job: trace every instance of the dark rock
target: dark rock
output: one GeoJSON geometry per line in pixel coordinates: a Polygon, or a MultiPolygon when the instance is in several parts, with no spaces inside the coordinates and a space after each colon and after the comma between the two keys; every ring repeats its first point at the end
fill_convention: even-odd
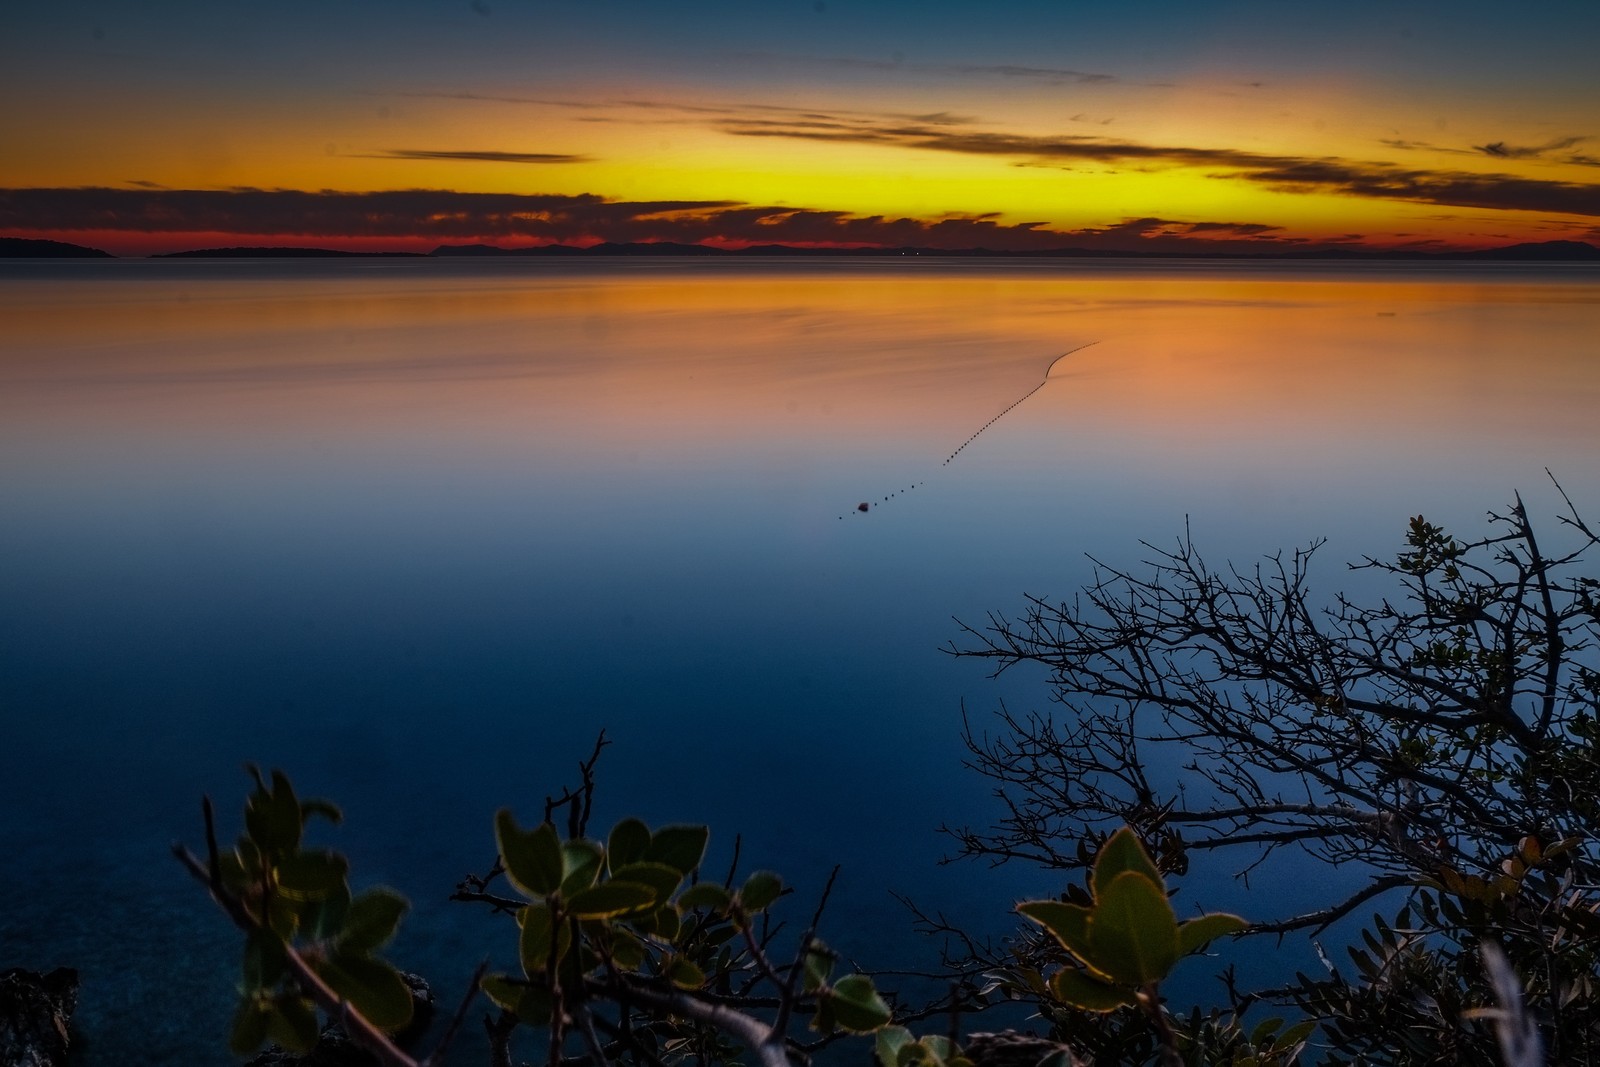
{"type": "Polygon", "coordinates": [[[1080,1061],[1068,1046],[1034,1035],[1008,1030],[996,1033],[975,1033],[970,1035],[964,1045],[964,1051],[977,1067],[1038,1067],[1049,1059],[1052,1067],[1078,1067],[1080,1061]]]}
{"type": "Polygon", "coordinates": [[[0,1067],[58,1067],[65,1064],[70,1038],[69,1023],[77,1002],[79,983],[77,971],[67,968],[58,968],[44,975],[14,967],[0,973],[0,1067]]]}
{"type": "MultiPolygon", "coordinates": [[[[376,1058],[352,1040],[339,1025],[331,1024],[321,1031],[316,1045],[302,1056],[273,1044],[247,1062],[246,1067],[373,1067],[377,1062],[376,1058]]],[[[428,983],[418,975],[402,972],[402,977],[411,990],[413,1002],[413,1021],[396,1036],[396,1042],[404,1046],[418,1039],[426,1030],[434,1014],[436,1003],[435,997],[428,983]]]]}

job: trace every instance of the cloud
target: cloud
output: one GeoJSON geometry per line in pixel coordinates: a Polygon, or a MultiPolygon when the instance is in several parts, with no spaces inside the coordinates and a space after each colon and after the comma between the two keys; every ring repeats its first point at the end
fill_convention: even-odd
{"type": "Polygon", "coordinates": [[[1550,152],[1566,149],[1591,139],[1586,136],[1568,136],[1559,138],[1537,146],[1515,146],[1502,141],[1472,146],[1476,151],[1500,159],[1528,159],[1539,158],[1550,152]]]}
{"type": "Polygon", "coordinates": [[[900,58],[886,59],[872,59],[852,57],[800,56],[757,52],[741,54],[738,58],[763,64],[779,63],[844,69],[898,72],[903,71],[940,76],[1021,79],[1035,81],[1050,85],[1075,84],[1106,84],[1122,81],[1116,76],[1108,73],[1083,71],[1069,68],[1042,67],[1010,64],[932,63],[909,61],[900,58]]]}
{"type": "Polygon", "coordinates": [[[388,158],[412,160],[438,160],[526,164],[557,164],[589,162],[591,157],[581,155],[549,153],[524,153],[499,151],[390,149],[375,155],[363,156],[359,158],[388,158]]]}
{"type": "MultiPolygon", "coordinates": [[[[1503,210],[1541,211],[1590,216],[1600,215],[1600,185],[1526,178],[1506,174],[1400,168],[1388,163],[1259,153],[1238,149],[1145,143],[1082,135],[1046,137],[993,132],[967,128],[951,130],[912,123],[887,123],[836,115],[832,121],[795,122],[746,118],[724,119],[715,124],[731,135],[836,141],[1009,158],[1032,163],[1079,161],[1138,164],[1162,167],[1218,168],[1211,178],[1251,182],[1285,192],[1313,193],[1503,210]]],[[[1578,141],[1566,137],[1542,147],[1538,151],[1558,151],[1578,141]]]]}
{"type": "Polygon", "coordinates": [[[1463,155],[1473,155],[1476,151],[1455,147],[1443,146],[1428,142],[1395,138],[1391,139],[1380,139],[1378,143],[1386,147],[1403,151],[1419,151],[1463,155]]]}
{"type": "Polygon", "coordinates": [[[1292,245],[1277,226],[1252,222],[1142,218],[1075,230],[1052,230],[1044,221],[1002,222],[996,214],[955,214],[933,219],[854,214],[843,210],[759,205],[727,200],[615,201],[594,195],[498,194],[427,190],[356,192],[244,189],[224,190],[155,190],[92,188],[0,189],[0,232],[53,233],[107,232],[235,236],[239,244],[319,241],[336,244],[402,237],[423,244],[489,241],[513,244],[660,241],[719,244],[732,247],[764,244],[960,248],[1024,251],[1072,247],[1160,252],[1261,250],[1292,245]]]}
{"type": "Polygon", "coordinates": [[[1600,216],[1600,185],[1524,178],[1503,174],[1478,174],[1469,172],[1406,170],[1379,164],[1364,164],[1333,159],[1301,161],[1286,165],[1247,170],[1239,177],[1284,192],[1316,192],[1362,198],[1398,200],[1447,206],[1522,211],[1541,211],[1572,215],[1600,216]]]}
{"type": "Polygon", "coordinates": [[[944,111],[920,113],[842,109],[821,109],[759,103],[707,104],[665,100],[651,100],[619,98],[600,101],[497,95],[472,92],[408,91],[385,94],[403,98],[456,100],[547,107],[588,112],[611,112],[606,115],[585,115],[587,121],[647,123],[665,121],[703,123],[708,116],[720,118],[789,116],[797,120],[823,121],[846,119],[920,123],[931,126],[968,125],[978,121],[975,117],[944,111]],[[626,112],[643,112],[667,117],[644,119],[626,112]]]}
{"type": "Polygon", "coordinates": [[[737,202],[687,200],[616,202],[594,195],[472,193],[426,189],[371,192],[350,192],[241,188],[226,190],[156,190],[89,187],[0,189],[0,229],[53,231],[98,230],[167,233],[187,232],[267,236],[291,235],[348,238],[371,237],[408,237],[428,239],[501,238],[565,239],[600,233],[621,225],[686,210],[703,211],[735,206],[737,202]]]}

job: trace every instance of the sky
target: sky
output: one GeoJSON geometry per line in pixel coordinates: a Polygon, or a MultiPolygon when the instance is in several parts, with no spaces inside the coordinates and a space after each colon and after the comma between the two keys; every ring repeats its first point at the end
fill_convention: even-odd
{"type": "Polygon", "coordinates": [[[0,235],[64,240],[126,254],[251,244],[424,252],[439,245],[684,241],[734,248],[761,245],[1264,252],[1333,247],[1465,249],[1558,239],[1600,241],[1600,3],[1186,2],[755,0],[671,4],[638,0],[356,0],[266,3],[64,1],[0,6],[0,235]]]}

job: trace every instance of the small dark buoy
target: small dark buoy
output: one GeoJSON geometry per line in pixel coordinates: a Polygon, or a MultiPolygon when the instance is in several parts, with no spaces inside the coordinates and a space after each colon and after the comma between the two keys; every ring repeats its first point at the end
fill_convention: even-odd
{"type": "Polygon", "coordinates": [[[858,503],[857,510],[860,512],[865,512],[869,511],[870,505],[866,502],[858,503]]]}

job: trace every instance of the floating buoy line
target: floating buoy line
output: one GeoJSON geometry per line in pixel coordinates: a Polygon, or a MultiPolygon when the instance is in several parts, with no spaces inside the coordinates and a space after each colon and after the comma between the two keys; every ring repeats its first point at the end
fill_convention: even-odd
{"type": "MultiPolygon", "coordinates": [[[[948,466],[967,448],[971,445],[988,429],[1049,384],[1063,360],[1098,342],[1089,342],[1062,353],[1052,361],[1041,381],[985,423],[950,454],[941,465],[948,466]]],[[[874,508],[927,483],[919,481],[907,487],[893,492],[876,501],[862,501],[856,505],[850,514],[867,514],[874,508]]],[[[845,516],[841,514],[838,519],[842,520],[845,516]]]]}

